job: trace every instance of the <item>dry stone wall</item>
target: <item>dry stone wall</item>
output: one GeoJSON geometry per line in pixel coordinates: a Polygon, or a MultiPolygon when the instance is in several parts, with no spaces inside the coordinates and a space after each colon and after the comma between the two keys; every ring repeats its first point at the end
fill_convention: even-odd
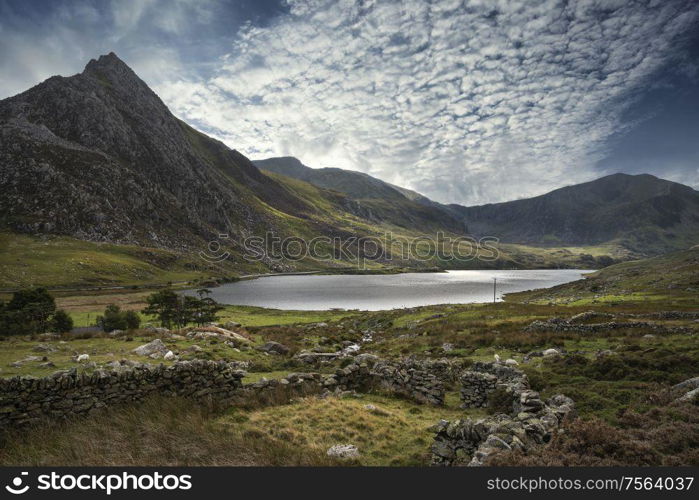
{"type": "Polygon", "coordinates": [[[152,394],[198,398],[212,398],[216,400],[230,400],[242,385],[242,379],[245,374],[233,363],[196,360],[176,363],[170,366],[139,365],[120,370],[96,370],[93,374],[77,373],[76,369],[56,373],[46,378],[18,377],[10,379],[0,379],[0,427],[21,426],[46,417],[59,419],[84,414],[103,407],[140,400],[152,394]]]}
{"type": "Polygon", "coordinates": [[[564,418],[574,412],[574,402],[569,398],[562,395],[555,396],[544,403],[540,398],[539,393],[530,389],[526,375],[519,369],[499,363],[476,362],[460,376],[462,406],[467,408],[487,406],[490,394],[497,389],[502,389],[511,399],[511,403],[507,403],[504,413],[477,420],[467,419],[450,422],[445,420],[440,421],[435,428],[435,439],[432,446],[432,462],[436,465],[456,465],[461,464],[475,466],[482,465],[490,455],[499,451],[526,450],[530,447],[547,443],[564,418]]]}
{"type": "Polygon", "coordinates": [[[463,408],[474,408],[487,406],[489,395],[499,387],[512,394],[513,399],[523,390],[528,389],[529,385],[526,375],[519,369],[499,363],[476,362],[466,371],[462,372],[460,379],[461,387],[460,394],[463,408]]]}
{"type": "Polygon", "coordinates": [[[422,403],[437,405],[442,405],[444,401],[444,384],[437,376],[431,373],[421,364],[409,359],[396,362],[381,360],[374,356],[360,355],[355,358],[352,363],[339,370],[325,382],[326,387],[331,388],[335,387],[344,389],[365,392],[375,389],[381,389],[413,400],[422,403]]]}

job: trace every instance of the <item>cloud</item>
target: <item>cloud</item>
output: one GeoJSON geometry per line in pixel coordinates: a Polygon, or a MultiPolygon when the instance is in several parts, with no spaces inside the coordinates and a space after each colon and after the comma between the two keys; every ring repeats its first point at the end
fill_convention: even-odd
{"type": "MultiPolygon", "coordinates": [[[[418,191],[440,201],[479,204],[536,195],[567,184],[586,181],[613,170],[616,164],[631,172],[633,142],[600,168],[600,160],[609,156],[612,142],[646,118],[625,121],[623,114],[661,81],[654,76],[683,57],[679,49],[697,26],[698,16],[692,0],[582,0],[563,2],[556,0],[286,0],[263,0],[232,2],[212,0],[169,0],[55,1],[41,5],[19,0],[0,0],[0,98],[17,93],[55,74],[69,75],[81,71],[88,59],[113,50],[156,90],[178,116],[253,158],[292,154],[313,167],[334,166],[362,171],[418,191]]],[[[667,167],[656,171],[699,186],[694,154],[667,156],[667,167]]],[[[695,58],[675,64],[693,82],[698,66],[695,58]]]]}
{"type": "Polygon", "coordinates": [[[595,177],[594,164],[605,155],[607,138],[624,130],[621,115],[647,83],[649,78],[671,59],[674,48],[698,21],[690,1],[615,2],[609,1],[400,1],[292,0],[289,13],[270,25],[245,27],[211,77],[165,81],[156,90],[177,114],[249,156],[295,155],[313,167],[334,166],[359,170],[419,191],[439,201],[475,204],[530,196],[595,177]]]}
{"type": "Polygon", "coordinates": [[[0,98],[16,94],[55,74],[69,75],[81,71],[90,59],[114,51],[151,85],[180,78],[195,80],[209,74],[229,47],[241,26],[262,24],[284,10],[276,5],[279,0],[258,0],[250,4],[212,0],[53,0],[49,2],[27,2],[23,0],[0,0],[0,98]]]}

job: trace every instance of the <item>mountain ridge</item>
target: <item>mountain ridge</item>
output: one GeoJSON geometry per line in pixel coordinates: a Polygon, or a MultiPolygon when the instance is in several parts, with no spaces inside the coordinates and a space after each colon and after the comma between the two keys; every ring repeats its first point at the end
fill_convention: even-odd
{"type": "Polygon", "coordinates": [[[474,206],[438,203],[414,191],[387,183],[363,173],[332,168],[311,169],[292,156],[253,161],[256,165],[305,180],[313,184],[346,192],[366,192],[367,177],[372,179],[371,184],[397,192],[408,200],[440,211],[446,216],[460,219],[468,233],[474,237],[495,236],[505,243],[545,246],[565,246],[596,245],[615,242],[639,256],[650,255],[687,248],[699,242],[699,192],[690,187],[648,174],[615,173],[584,183],[562,187],[535,197],[474,206]],[[352,177],[357,181],[350,189],[346,187],[352,177]]]}

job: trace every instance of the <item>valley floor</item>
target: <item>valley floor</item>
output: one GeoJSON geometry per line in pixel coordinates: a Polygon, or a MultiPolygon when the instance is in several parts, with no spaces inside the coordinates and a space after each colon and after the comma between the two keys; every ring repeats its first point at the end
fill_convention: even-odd
{"type": "MultiPolygon", "coordinates": [[[[221,323],[232,321],[242,324],[236,330],[252,339],[251,346],[237,348],[221,342],[196,340],[147,328],[111,336],[100,333],[1,338],[0,343],[0,377],[45,376],[57,370],[74,368],[88,372],[119,360],[154,362],[133,352],[134,348],[159,337],[181,360],[196,359],[238,361],[246,366],[245,384],[282,377],[294,372],[334,373],[344,363],[343,359],[311,366],[295,357],[299,352],[335,352],[352,343],[384,359],[447,359],[467,367],[475,361],[514,358],[542,399],[562,393],[574,400],[578,418],[567,421],[552,443],[525,453],[502,453],[490,458],[490,465],[699,465],[699,417],[697,396],[680,399],[690,390],[676,385],[699,376],[699,303],[696,292],[697,249],[675,257],[646,262],[641,273],[637,264],[621,264],[588,279],[547,290],[515,294],[502,303],[434,306],[373,312],[343,311],[285,311],[229,305],[222,313],[221,323]],[[275,355],[258,348],[271,341],[286,345],[288,352],[275,355]],[[74,362],[78,354],[89,354],[90,364],[74,362]],[[546,349],[555,349],[557,354],[541,356],[546,349]],[[668,266],[674,271],[663,274],[659,271],[668,266]]],[[[447,388],[444,406],[422,405],[380,392],[299,397],[277,401],[252,401],[230,407],[207,406],[180,399],[156,397],[131,406],[111,408],[65,422],[42,423],[21,431],[7,431],[1,435],[0,465],[429,465],[434,425],[441,419],[480,418],[498,408],[461,409],[457,384],[447,388]],[[360,457],[342,461],[327,456],[326,450],[335,444],[355,444],[360,457]]],[[[70,310],[80,324],[87,324],[111,302],[128,309],[141,309],[145,295],[144,291],[58,297],[59,306],[70,310]]]]}

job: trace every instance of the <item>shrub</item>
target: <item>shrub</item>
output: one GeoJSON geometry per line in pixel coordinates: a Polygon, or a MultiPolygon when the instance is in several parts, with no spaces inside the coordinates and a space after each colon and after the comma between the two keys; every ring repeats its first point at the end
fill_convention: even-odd
{"type": "Polygon", "coordinates": [[[139,328],[141,320],[139,314],[134,311],[126,311],[124,314],[124,318],[128,329],[131,330],[139,328]]]}
{"type": "Polygon", "coordinates": [[[52,320],[52,326],[55,331],[59,333],[67,333],[72,330],[74,325],[73,320],[69,314],[63,309],[58,309],[54,314],[52,320]]]}

